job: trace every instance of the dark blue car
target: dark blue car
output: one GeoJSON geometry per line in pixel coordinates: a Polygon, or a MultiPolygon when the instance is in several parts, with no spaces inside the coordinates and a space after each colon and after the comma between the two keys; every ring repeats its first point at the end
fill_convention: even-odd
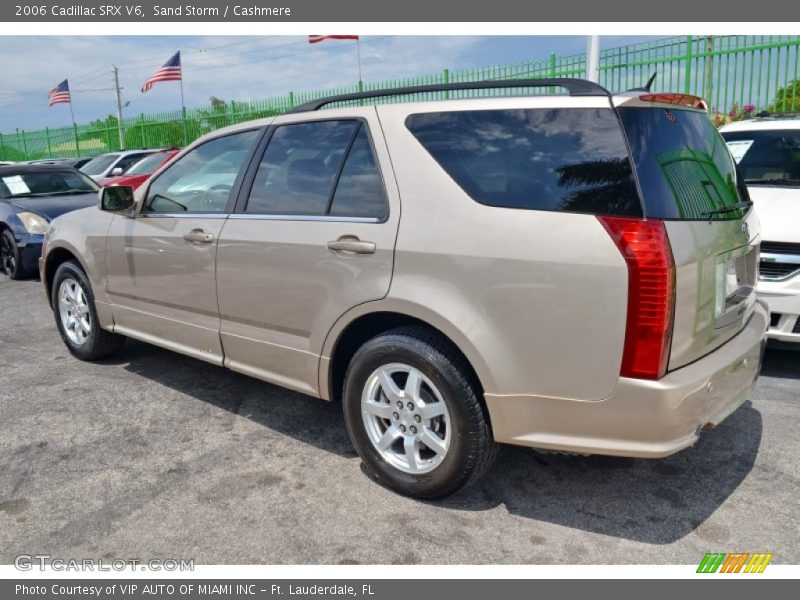
{"type": "Polygon", "coordinates": [[[99,187],[93,180],[75,169],[59,165],[22,165],[0,166],[0,266],[11,279],[20,279],[34,275],[37,271],[44,235],[51,220],[61,214],[94,205],[99,187]]]}

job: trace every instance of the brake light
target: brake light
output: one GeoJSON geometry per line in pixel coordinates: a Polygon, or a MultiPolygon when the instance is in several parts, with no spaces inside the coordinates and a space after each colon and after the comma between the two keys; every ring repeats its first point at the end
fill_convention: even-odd
{"type": "Polygon", "coordinates": [[[628,271],[628,308],[624,348],[620,376],[642,379],[659,379],[666,373],[671,342],[675,299],[675,265],[665,227],[663,221],[600,216],[598,218],[610,235],[627,263],[628,271]]]}
{"type": "Polygon", "coordinates": [[[640,100],[646,102],[654,102],[687,106],[703,110],[708,109],[707,103],[700,97],[692,95],[676,93],[657,93],[655,94],[646,94],[638,96],[640,100]]]}

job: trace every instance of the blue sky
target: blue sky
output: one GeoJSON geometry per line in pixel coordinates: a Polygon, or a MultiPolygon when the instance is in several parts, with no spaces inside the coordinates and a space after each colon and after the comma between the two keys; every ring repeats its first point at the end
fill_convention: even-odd
{"type": "MultiPolygon", "coordinates": [[[[179,84],[162,82],[145,95],[138,91],[146,79],[178,49],[182,50],[186,107],[207,106],[211,95],[227,100],[244,100],[285,94],[290,90],[299,91],[321,89],[351,84],[358,80],[355,42],[337,40],[308,45],[306,36],[76,36],[2,37],[4,54],[3,77],[0,83],[0,132],[9,133],[18,128],[29,130],[70,124],[68,105],[47,106],[47,90],[65,78],[69,78],[76,120],[79,124],[115,113],[112,65],[119,66],[126,116],[172,110],[180,107],[179,84]]],[[[569,54],[585,52],[586,37],[576,36],[362,36],[361,44],[363,79],[370,82],[441,72],[443,68],[459,69],[548,58],[550,53],[569,54]]],[[[601,48],[609,48],[656,38],[640,36],[608,36],[601,38],[601,48]]]]}

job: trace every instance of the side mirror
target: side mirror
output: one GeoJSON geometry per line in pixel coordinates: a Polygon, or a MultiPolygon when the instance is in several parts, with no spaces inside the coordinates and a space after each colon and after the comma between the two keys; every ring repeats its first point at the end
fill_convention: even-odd
{"type": "Polygon", "coordinates": [[[132,214],[135,204],[134,189],[130,186],[112,186],[102,188],[98,195],[99,199],[98,206],[100,210],[108,212],[132,214]]]}
{"type": "Polygon", "coordinates": [[[121,176],[123,173],[123,169],[120,167],[115,167],[110,171],[109,175],[110,177],[121,176]]]}

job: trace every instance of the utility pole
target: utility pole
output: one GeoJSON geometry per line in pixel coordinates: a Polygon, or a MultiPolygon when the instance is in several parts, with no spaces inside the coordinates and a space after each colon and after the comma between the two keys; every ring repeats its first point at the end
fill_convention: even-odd
{"type": "Polygon", "coordinates": [[[123,119],[122,109],[121,90],[119,83],[119,68],[115,64],[113,67],[114,83],[116,99],[118,126],[120,149],[125,150],[124,133],[122,121],[123,119]]]}
{"type": "Polygon", "coordinates": [[[599,83],[600,57],[600,41],[599,36],[594,35],[588,36],[587,45],[587,57],[586,61],[587,71],[587,79],[595,83],[599,83]]]}

